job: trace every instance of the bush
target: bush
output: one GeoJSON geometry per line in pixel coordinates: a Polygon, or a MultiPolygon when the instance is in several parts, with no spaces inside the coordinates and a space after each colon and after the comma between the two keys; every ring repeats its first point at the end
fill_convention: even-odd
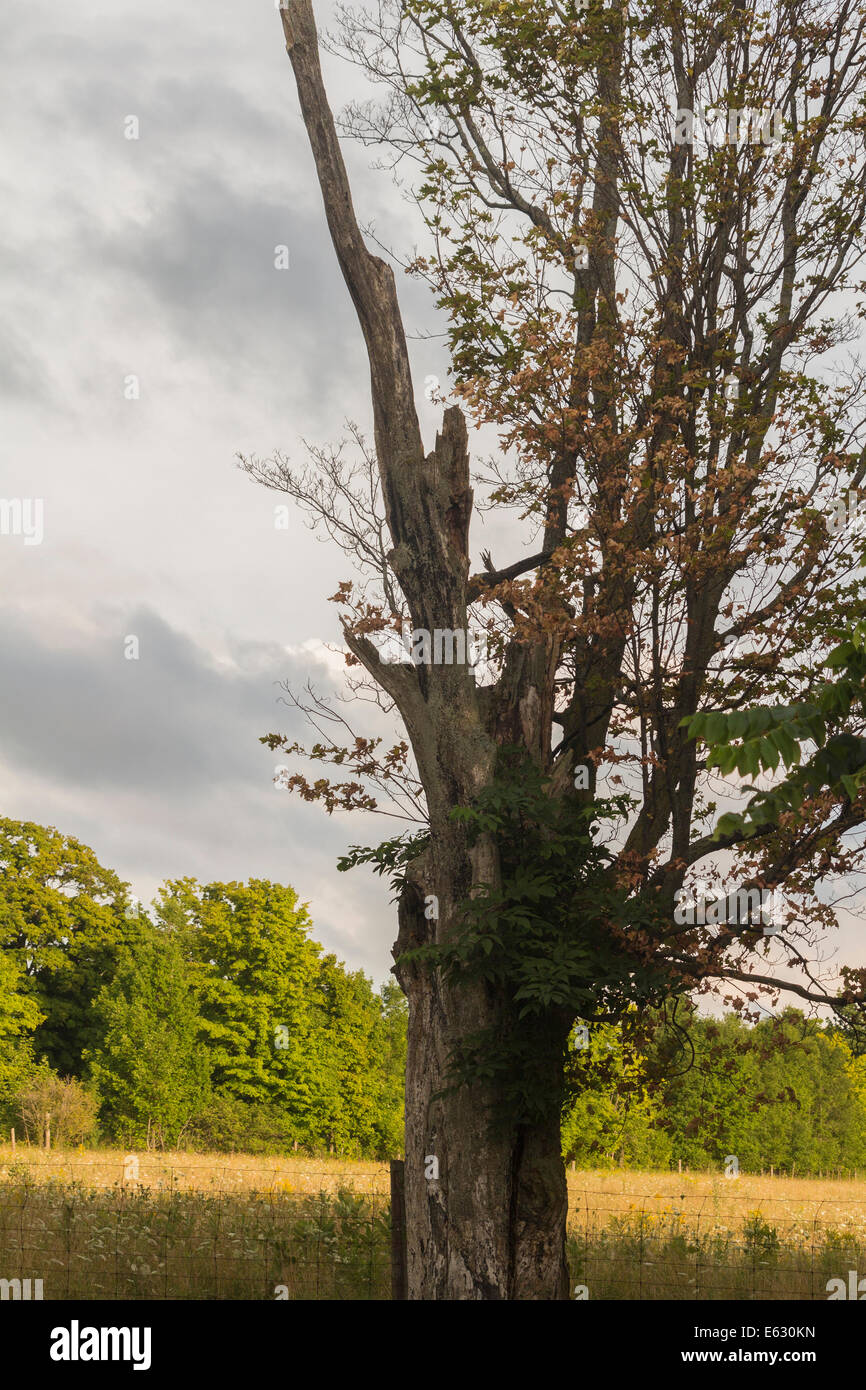
{"type": "Polygon", "coordinates": [[[279,1153],[291,1148],[295,1140],[303,1138],[288,1115],[278,1110],[252,1105],[227,1095],[213,1096],[209,1103],[192,1120],[185,1133],[186,1144],[208,1152],[279,1153]]]}
{"type": "Polygon", "coordinates": [[[52,1143],[64,1147],[93,1142],[97,1138],[98,1120],[98,1103],[96,1097],[85,1085],[73,1078],[61,1078],[44,1065],[34,1071],[16,1095],[14,1105],[16,1115],[20,1119],[27,1142],[43,1143],[49,1115],[52,1143]]]}

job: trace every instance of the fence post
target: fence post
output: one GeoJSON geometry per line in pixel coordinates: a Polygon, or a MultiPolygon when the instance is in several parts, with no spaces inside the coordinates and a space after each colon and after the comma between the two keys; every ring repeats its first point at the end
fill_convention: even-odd
{"type": "Polygon", "coordinates": [[[46,1149],[50,1149],[51,1143],[50,1114],[46,1112],[45,1119],[45,1131],[44,1140],[46,1149]]]}
{"type": "Polygon", "coordinates": [[[406,1300],[408,1295],[407,1258],[405,1218],[405,1177],[403,1160],[390,1160],[391,1223],[391,1292],[392,1300],[406,1300]]]}
{"type": "Polygon", "coordinates": [[[11,1147],[14,1154],[16,1146],[15,1130],[13,1127],[10,1132],[11,1134],[11,1147]]]}

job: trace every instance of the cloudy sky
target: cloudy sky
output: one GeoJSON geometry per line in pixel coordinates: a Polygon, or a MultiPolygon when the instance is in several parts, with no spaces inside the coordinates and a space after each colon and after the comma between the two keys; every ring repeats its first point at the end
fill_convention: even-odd
{"type": "MultiPolygon", "coordinates": [[[[367,370],[360,335],[329,244],[274,0],[213,0],[203,9],[165,0],[74,0],[63,7],[12,6],[5,17],[0,109],[4,140],[0,192],[5,210],[0,378],[5,396],[0,462],[0,497],[44,499],[44,540],[29,546],[21,535],[0,535],[2,686],[0,729],[2,815],[51,824],[82,839],[147,902],[163,878],[190,873],[203,881],[264,876],[292,884],[311,906],[317,938],[379,982],[387,975],[395,926],[386,888],[366,870],[337,875],[335,860],[351,841],[373,842],[396,823],[327,815],[272,786],[276,759],[257,739],[274,730],[303,738],[302,722],[280,701],[282,680],[297,688],[310,677],[323,692],[339,687],[336,608],[325,599],[349,573],[347,562],[313,537],[297,515],[286,532],[273,525],[278,498],[237,471],[235,453],[303,455],[302,439],[321,444],[340,438],[347,419],[368,428],[367,370]],[[289,269],[275,269],[275,246],[289,247],[289,269]],[[125,659],[127,637],[138,637],[139,660],[125,659]]],[[[360,217],[397,249],[410,251],[416,237],[412,211],[363,150],[348,150],[360,217]]],[[[401,291],[410,333],[438,328],[426,292],[405,278],[401,291]]],[[[443,370],[436,343],[421,343],[414,364],[430,443],[437,416],[423,398],[424,375],[443,370]]],[[[325,62],[336,108],[358,90],[354,70],[325,62]]]]}

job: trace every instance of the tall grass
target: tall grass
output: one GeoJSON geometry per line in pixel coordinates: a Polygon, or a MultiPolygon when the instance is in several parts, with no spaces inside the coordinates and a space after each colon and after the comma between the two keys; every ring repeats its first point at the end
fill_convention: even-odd
{"type": "MultiPolygon", "coordinates": [[[[137,1182],[121,1182],[123,1154],[50,1153],[19,1148],[0,1152],[0,1278],[42,1279],[45,1298],[263,1300],[276,1298],[334,1300],[387,1299],[390,1295],[390,1226],[386,1167],[290,1158],[263,1161],[239,1156],[141,1155],[137,1182]]],[[[746,1177],[731,1182],[714,1175],[570,1173],[569,1258],[572,1290],[585,1288],[590,1299],[826,1299],[828,1280],[866,1273],[866,1183],[746,1177]]]]}
{"type": "Polygon", "coordinates": [[[639,1211],[627,1216],[614,1216],[605,1226],[581,1232],[571,1227],[568,1248],[573,1294],[597,1300],[812,1300],[828,1298],[827,1284],[831,1278],[846,1278],[849,1269],[866,1271],[866,1242],[847,1232],[817,1225],[798,1236],[783,1234],[757,1211],[746,1214],[739,1228],[691,1230],[680,1212],[655,1221],[651,1213],[639,1211]]]}
{"type": "Polygon", "coordinates": [[[0,1183],[0,1278],[42,1279],[45,1299],[206,1299],[210,1300],[315,1299],[379,1299],[390,1295],[390,1222],[386,1203],[347,1189],[319,1195],[245,1193],[232,1195],[95,1188],[52,1178],[43,1183],[14,1179],[0,1183]]]}

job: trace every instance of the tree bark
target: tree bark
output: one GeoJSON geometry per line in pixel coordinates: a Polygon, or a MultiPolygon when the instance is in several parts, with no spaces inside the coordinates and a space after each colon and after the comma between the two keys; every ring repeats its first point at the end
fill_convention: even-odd
{"type": "MultiPolygon", "coordinates": [[[[440,902],[459,901],[465,888],[465,866],[454,863],[450,885],[442,862],[428,882],[410,878],[399,904],[399,936],[394,948],[395,972],[408,998],[409,1012],[406,1080],[405,1175],[409,1299],[434,1300],[555,1300],[568,1298],[569,1280],[566,1258],[567,1185],[561,1150],[558,1108],[552,1108],[546,1121],[530,1125],[508,1123],[495,1080],[454,1086],[449,1077],[449,1056],[464,1039],[482,1031],[497,1030],[502,1034],[513,1024],[508,999],[485,983],[444,977],[442,971],[400,961],[404,951],[442,936],[442,924],[426,920],[424,904],[434,880],[440,902]]],[[[562,1033],[547,1039],[552,1093],[561,1074],[562,1033]]]]}

